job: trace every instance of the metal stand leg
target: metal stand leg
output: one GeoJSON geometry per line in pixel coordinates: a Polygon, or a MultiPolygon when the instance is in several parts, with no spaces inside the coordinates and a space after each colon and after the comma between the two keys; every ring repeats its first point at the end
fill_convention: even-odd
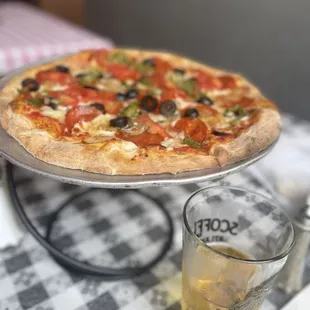
{"type": "Polygon", "coordinates": [[[166,209],[162,206],[160,202],[144,193],[132,190],[135,194],[142,195],[153,203],[157,207],[161,210],[168,224],[167,238],[162,246],[160,253],[144,266],[123,268],[120,269],[91,265],[86,262],[79,261],[65,254],[55,247],[51,241],[50,237],[53,226],[57,220],[60,213],[68,206],[76,202],[91,191],[99,190],[98,189],[92,188],[70,198],[57,208],[57,210],[50,215],[45,237],[41,236],[31,222],[26,213],[18,197],[12,171],[13,167],[9,162],[6,166],[6,170],[8,187],[16,212],[27,229],[45,249],[49,251],[49,252],[59,264],[71,271],[77,272],[85,275],[101,277],[106,280],[114,280],[134,277],[148,271],[163,258],[170,248],[172,243],[174,230],[172,218],[166,209]]]}

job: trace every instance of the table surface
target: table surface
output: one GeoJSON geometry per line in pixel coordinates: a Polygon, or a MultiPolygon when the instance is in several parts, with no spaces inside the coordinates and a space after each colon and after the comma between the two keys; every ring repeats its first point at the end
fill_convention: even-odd
{"type": "MultiPolygon", "coordinates": [[[[239,186],[269,195],[263,185],[248,172],[244,171],[219,181],[170,187],[140,189],[144,192],[161,200],[173,217],[175,226],[175,233],[173,246],[164,259],[149,272],[130,280],[106,282],[99,279],[86,278],[69,272],[60,267],[40,245],[27,233],[20,246],[0,252],[0,310],[16,310],[22,309],[43,310],[63,309],[70,310],[94,310],[98,309],[121,310],[151,309],[170,310],[180,309],[181,287],[181,263],[182,229],[181,213],[184,203],[191,193],[201,187],[212,184],[230,185],[239,186]]],[[[70,255],[79,259],[89,260],[92,264],[116,266],[135,265],[148,260],[158,249],[165,236],[165,224],[160,212],[153,208],[142,198],[125,190],[106,190],[102,189],[90,194],[70,208],[65,210],[57,224],[52,236],[56,245],[70,255]]],[[[68,197],[81,189],[76,186],[58,182],[18,168],[15,171],[19,195],[29,216],[42,233],[43,232],[48,215],[68,197]]],[[[274,289],[269,295],[263,306],[264,310],[277,310],[288,301],[289,297],[274,289]]],[[[292,127],[301,132],[301,126],[291,119],[284,122],[283,135],[289,135],[292,127]]],[[[310,283],[310,256],[305,271],[305,281],[310,283]]],[[[310,125],[302,124],[304,133],[309,132],[310,125]]]]}
{"type": "Polygon", "coordinates": [[[111,40],[75,25],[69,23],[52,15],[46,13],[33,6],[18,2],[5,2],[0,5],[0,76],[26,64],[48,57],[69,53],[76,52],[82,49],[101,48],[110,48],[114,45],[111,40]]]}

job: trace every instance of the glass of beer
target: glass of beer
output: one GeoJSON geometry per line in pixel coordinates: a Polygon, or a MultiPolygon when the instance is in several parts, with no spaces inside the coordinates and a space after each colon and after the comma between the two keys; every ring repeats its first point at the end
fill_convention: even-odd
{"type": "Polygon", "coordinates": [[[217,186],[202,189],[192,195],[185,204],[183,215],[183,250],[182,273],[182,292],[183,296],[182,305],[182,310],[258,310],[272,284],[273,280],[285,263],[287,257],[294,244],[294,230],[291,222],[285,213],[271,200],[261,195],[240,188],[217,186]]]}

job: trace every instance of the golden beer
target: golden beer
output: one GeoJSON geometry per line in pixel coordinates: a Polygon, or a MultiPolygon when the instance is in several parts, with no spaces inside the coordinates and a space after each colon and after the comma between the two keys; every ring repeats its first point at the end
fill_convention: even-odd
{"type": "MultiPolygon", "coordinates": [[[[241,309],[254,310],[259,308],[260,304],[253,308],[238,308],[238,305],[244,303],[248,292],[248,284],[254,274],[259,267],[252,264],[240,264],[233,260],[228,259],[224,260],[214,252],[206,248],[198,247],[193,259],[191,272],[187,273],[184,265],[183,268],[183,293],[182,310],[220,310],[241,309]]],[[[252,259],[251,256],[229,245],[217,243],[207,245],[220,252],[235,258],[244,259],[252,259]]]]}

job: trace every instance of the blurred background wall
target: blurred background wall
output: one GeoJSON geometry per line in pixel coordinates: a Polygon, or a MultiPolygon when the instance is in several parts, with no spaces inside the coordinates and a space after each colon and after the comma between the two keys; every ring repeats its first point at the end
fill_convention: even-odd
{"type": "Polygon", "coordinates": [[[187,0],[115,0],[111,1],[101,0],[87,0],[86,5],[86,26],[94,31],[111,37],[117,45],[170,50],[207,62],[213,65],[241,72],[258,85],[266,95],[275,100],[282,110],[310,119],[310,104],[309,100],[310,78],[310,40],[309,36],[310,28],[310,0],[269,0],[251,1],[247,0],[229,1],[187,0]]]}
{"type": "Polygon", "coordinates": [[[59,16],[74,23],[83,25],[84,23],[85,25],[85,9],[86,1],[84,0],[34,0],[34,2],[38,4],[43,9],[48,12],[59,16]]]}

